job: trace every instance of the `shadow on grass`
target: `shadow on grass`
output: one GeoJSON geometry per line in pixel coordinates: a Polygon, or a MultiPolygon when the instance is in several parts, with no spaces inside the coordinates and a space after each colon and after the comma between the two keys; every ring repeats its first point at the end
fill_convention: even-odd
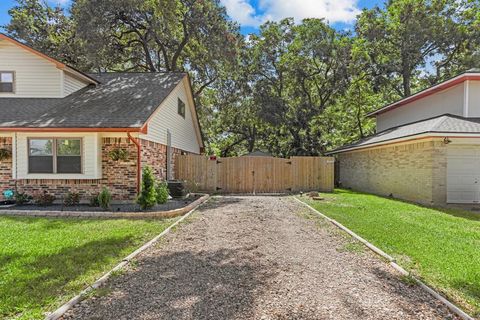
{"type": "Polygon", "coordinates": [[[458,281],[454,282],[453,287],[459,291],[465,294],[465,296],[475,302],[475,308],[473,316],[476,317],[480,317],[480,283],[470,283],[462,281],[458,281]]]}
{"type": "Polygon", "coordinates": [[[0,216],[1,219],[15,223],[20,223],[36,225],[37,229],[43,229],[47,230],[54,229],[60,229],[66,226],[78,224],[79,222],[83,223],[98,224],[98,219],[79,218],[75,217],[69,219],[57,217],[24,217],[19,216],[15,217],[9,216],[0,216]]]}
{"type": "Polygon", "coordinates": [[[477,212],[464,209],[454,208],[445,208],[436,207],[432,208],[434,209],[441,212],[455,217],[460,218],[466,219],[474,221],[480,221],[480,212],[476,211],[477,212]]]}
{"type": "Polygon", "coordinates": [[[118,292],[113,296],[88,300],[88,307],[82,310],[76,309],[73,318],[96,319],[138,318],[167,320],[172,319],[221,319],[254,318],[255,299],[262,295],[267,279],[272,276],[271,268],[253,257],[248,251],[227,249],[212,250],[196,252],[190,251],[171,252],[142,258],[135,269],[107,283],[108,289],[118,292]]]}
{"type": "Polygon", "coordinates": [[[18,254],[4,254],[0,256],[0,270],[3,270],[6,265],[9,264],[20,257],[20,255],[18,254]]]}
{"type": "Polygon", "coordinates": [[[108,260],[116,257],[121,250],[133,245],[133,240],[131,236],[123,237],[109,238],[102,240],[89,242],[79,246],[65,248],[54,254],[36,257],[33,261],[23,263],[21,260],[27,258],[20,256],[0,256],[0,261],[15,267],[14,276],[0,275],[0,279],[5,276],[5,281],[0,284],[0,302],[1,310],[0,317],[28,311],[33,308],[43,308],[50,303],[55,301],[58,297],[68,293],[67,291],[83,289],[89,283],[82,283],[81,278],[91,270],[102,270],[108,260]],[[76,285],[71,282],[80,281],[76,285]]]}
{"type": "Polygon", "coordinates": [[[420,207],[422,208],[435,210],[455,217],[460,218],[466,219],[474,221],[480,221],[480,206],[476,207],[472,207],[471,209],[463,208],[431,206],[397,198],[367,193],[356,191],[349,189],[335,189],[335,191],[330,194],[337,195],[353,195],[364,196],[379,197],[377,198],[388,200],[402,204],[407,204],[420,207]]]}

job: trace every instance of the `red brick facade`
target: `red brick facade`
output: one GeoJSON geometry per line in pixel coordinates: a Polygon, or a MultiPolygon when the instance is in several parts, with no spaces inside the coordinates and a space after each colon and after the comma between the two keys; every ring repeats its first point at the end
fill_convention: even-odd
{"type": "MultiPolygon", "coordinates": [[[[141,164],[143,168],[146,165],[150,166],[153,170],[158,179],[163,180],[167,180],[167,146],[162,144],[142,139],[141,140],[141,164]]],[[[176,155],[182,154],[182,151],[182,150],[172,147],[172,173],[173,175],[175,162],[176,155]]],[[[183,152],[185,154],[187,152],[183,152]]]]}
{"type": "MultiPolygon", "coordinates": [[[[0,193],[7,189],[13,189],[16,183],[12,179],[12,157],[0,161],[0,193]]],[[[0,149],[4,149],[12,151],[12,137],[0,137],[0,149]]]]}
{"type": "MultiPolygon", "coordinates": [[[[60,199],[69,192],[78,192],[81,196],[81,200],[89,200],[93,195],[98,193],[104,185],[108,187],[114,200],[134,200],[136,195],[137,155],[137,146],[126,138],[102,138],[102,179],[24,179],[16,181],[16,187],[18,192],[24,192],[31,195],[46,191],[60,199]],[[128,150],[128,159],[125,161],[121,160],[115,161],[110,158],[109,152],[116,148],[120,148],[128,150]]],[[[141,166],[149,165],[153,168],[158,179],[164,180],[166,177],[166,153],[167,147],[162,144],[156,143],[141,139],[141,166]]],[[[12,158],[0,162],[0,193],[7,189],[15,189],[15,182],[12,178],[12,158]]],[[[0,138],[0,148],[12,149],[12,138],[0,138]]],[[[172,147],[173,155],[174,160],[176,154],[181,154],[181,150],[172,147]]]]}

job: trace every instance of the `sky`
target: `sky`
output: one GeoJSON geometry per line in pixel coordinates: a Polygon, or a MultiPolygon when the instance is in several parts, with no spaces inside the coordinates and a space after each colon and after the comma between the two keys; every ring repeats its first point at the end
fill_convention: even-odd
{"type": "MultiPolygon", "coordinates": [[[[219,0],[227,8],[227,12],[231,19],[238,22],[241,26],[241,31],[245,34],[254,33],[258,31],[258,26],[264,22],[269,20],[278,21],[284,18],[292,17],[298,22],[305,18],[325,18],[335,29],[342,30],[350,29],[354,24],[356,15],[364,8],[371,8],[377,5],[381,6],[384,0],[219,0]]],[[[16,2],[15,0],[0,0],[0,26],[8,23],[9,19],[8,10],[14,6],[16,2]]],[[[47,2],[51,5],[59,4],[65,7],[69,5],[69,0],[48,0],[47,2]]]]}

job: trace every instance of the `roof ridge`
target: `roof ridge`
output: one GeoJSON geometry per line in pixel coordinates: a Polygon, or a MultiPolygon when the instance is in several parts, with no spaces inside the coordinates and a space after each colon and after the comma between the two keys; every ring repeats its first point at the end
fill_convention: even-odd
{"type": "Polygon", "coordinates": [[[445,114],[443,115],[437,119],[437,121],[431,128],[431,130],[433,130],[442,126],[448,119],[449,118],[449,114],[445,114]]]}

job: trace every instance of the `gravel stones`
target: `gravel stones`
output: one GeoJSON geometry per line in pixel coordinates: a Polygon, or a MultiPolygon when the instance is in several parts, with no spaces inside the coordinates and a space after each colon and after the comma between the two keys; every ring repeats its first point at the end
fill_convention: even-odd
{"type": "Polygon", "coordinates": [[[361,246],[352,245],[353,240],[324,220],[313,215],[304,207],[289,197],[246,197],[229,196],[212,198],[173,233],[169,234],[155,246],[147,250],[123,273],[109,280],[94,298],[89,298],[68,312],[63,319],[319,319],[447,319],[454,318],[445,306],[417,287],[402,281],[399,274],[367,249],[361,251],[361,246]]]}

